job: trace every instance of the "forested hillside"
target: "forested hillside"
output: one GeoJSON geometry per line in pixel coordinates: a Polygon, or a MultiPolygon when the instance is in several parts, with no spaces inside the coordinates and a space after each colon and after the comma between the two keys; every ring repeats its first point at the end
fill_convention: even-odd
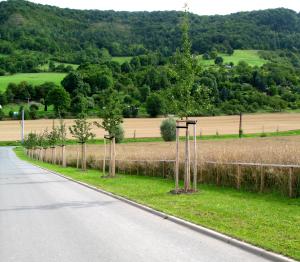
{"type": "MultiPolygon", "coordinates": [[[[21,0],[10,0],[0,2],[0,53],[12,53],[16,50],[28,50],[50,54],[58,59],[79,64],[84,61],[92,60],[100,56],[99,49],[107,48],[112,56],[127,56],[143,54],[149,51],[159,50],[163,55],[171,55],[180,44],[180,32],[179,28],[181,12],[125,12],[103,11],[88,11],[65,9],[35,4],[21,0]]],[[[224,16],[199,16],[194,14],[190,15],[192,45],[193,52],[204,53],[216,49],[222,52],[230,52],[234,49],[253,49],[266,50],[287,49],[296,50],[300,49],[300,15],[293,11],[285,9],[270,10],[238,13],[224,16]]]]}
{"type": "MultiPolygon", "coordinates": [[[[72,117],[84,114],[95,115],[104,107],[105,97],[112,92],[121,99],[124,117],[153,116],[164,114],[176,114],[176,109],[172,106],[171,91],[182,77],[178,73],[175,50],[182,46],[182,35],[181,26],[182,12],[140,12],[82,11],[39,5],[20,0],[0,1],[0,72],[1,80],[5,80],[6,86],[0,86],[0,104],[5,106],[1,118],[14,115],[6,108],[14,108],[18,104],[30,101],[34,104],[28,107],[28,117],[54,117],[59,112],[67,116],[72,117]],[[42,79],[32,80],[31,74],[15,74],[20,72],[25,73],[43,72],[42,79]],[[59,86],[57,78],[64,78],[59,86]],[[56,111],[49,113],[48,106],[56,111]],[[24,81],[20,81],[20,77],[24,77],[24,81]]],[[[275,112],[300,109],[300,14],[286,9],[270,10],[240,13],[224,16],[200,16],[193,14],[188,15],[190,27],[189,32],[192,46],[193,72],[192,109],[190,115],[205,115],[236,114],[240,112],[275,112]]]]}

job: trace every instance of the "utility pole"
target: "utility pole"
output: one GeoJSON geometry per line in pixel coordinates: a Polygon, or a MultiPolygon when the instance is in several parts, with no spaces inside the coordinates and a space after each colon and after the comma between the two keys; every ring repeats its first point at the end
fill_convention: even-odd
{"type": "Polygon", "coordinates": [[[242,126],[242,112],[240,112],[239,127],[239,138],[242,138],[243,133],[242,126]]]}
{"type": "Polygon", "coordinates": [[[22,113],[21,128],[21,141],[23,144],[24,140],[24,110],[23,108],[22,113]]]}

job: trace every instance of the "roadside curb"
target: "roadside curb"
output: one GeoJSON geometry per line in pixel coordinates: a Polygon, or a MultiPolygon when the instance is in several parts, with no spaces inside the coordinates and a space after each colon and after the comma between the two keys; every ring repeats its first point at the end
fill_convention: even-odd
{"type": "Polygon", "coordinates": [[[195,231],[213,238],[217,239],[226,243],[244,250],[248,252],[267,259],[272,261],[281,262],[297,262],[296,260],[289,258],[279,254],[274,253],[241,241],[228,236],[210,229],[206,228],[176,217],[172,216],[160,211],[155,210],[151,208],[128,199],[123,197],[96,187],[85,183],[80,181],[75,180],[71,178],[56,172],[32,163],[22,160],[24,161],[55,175],[56,175],[81,185],[93,190],[104,194],[124,202],[138,208],[155,215],[195,231]]]}

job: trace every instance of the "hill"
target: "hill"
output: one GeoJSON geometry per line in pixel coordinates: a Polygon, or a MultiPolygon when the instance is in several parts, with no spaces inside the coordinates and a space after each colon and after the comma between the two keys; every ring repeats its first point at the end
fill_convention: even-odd
{"type": "MultiPolygon", "coordinates": [[[[41,63],[49,56],[58,61],[79,64],[86,61],[93,61],[101,57],[101,48],[107,48],[112,56],[130,56],[158,50],[164,55],[169,55],[176,50],[180,43],[180,35],[179,24],[181,17],[181,12],[170,11],[162,12],[125,12],[63,9],[55,7],[36,4],[21,0],[10,0],[0,2],[0,54],[12,54],[17,51],[41,52],[47,56],[37,58],[37,63],[41,63]]],[[[247,49],[268,50],[285,49],[300,50],[300,14],[288,9],[272,9],[263,11],[245,12],[222,16],[199,16],[191,13],[191,34],[193,46],[193,52],[204,53],[216,49],[220,52],[226,53],[234,49],[247,49]]]]}

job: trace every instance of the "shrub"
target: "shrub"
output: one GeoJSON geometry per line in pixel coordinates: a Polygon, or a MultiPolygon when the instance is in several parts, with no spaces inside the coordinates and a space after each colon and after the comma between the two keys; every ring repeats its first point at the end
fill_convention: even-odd
{"type": "Polygon", "coordinates": [[[0,109],[0,121],[2,121],[4,119],[5,115],[2,109],[0,109]]]}
{"type": "Polygon", "coordinates": [[[176,139],[176,121],[172,118],[167,119],[163,120],[160,127],[161,135],[164,141],[175,141],[176,139]]]}
{"type": "Polygon", "coordinates": [[[124,137],[124,130],[122,126],[123,125],[118,125],[115,131],[115,135],[116,143],[121,143],[123,141],[124,137]]]}

